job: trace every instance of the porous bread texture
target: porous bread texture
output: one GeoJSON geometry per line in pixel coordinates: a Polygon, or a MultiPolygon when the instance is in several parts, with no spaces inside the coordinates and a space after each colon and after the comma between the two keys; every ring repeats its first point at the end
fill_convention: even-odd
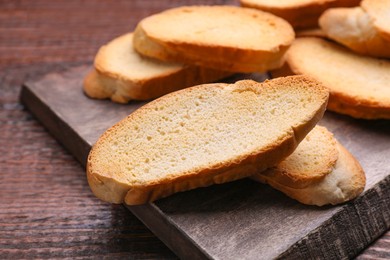
{"type": "Polygon", "coordinates": [[[135,30],[133,40],[135,49],[143,55],[163,60],[179,62],[235,72],[261,72],[280,67],[282,63],[282,56],[295,37],[292,27],[284,20],[271,14],[257,10],[232,6],[185,6],[167,10],[157,14],[147,17],[139,22],[135,30]]]}
{"type": "Polygon", "coordinates": [[[272,80],[261,83],[249,80],[238,81],[234,84],[219,83],[200,85],[171,93],[149,103],[137,110],[105,132],[93,147],[88,157],[87,168],[88,182],[94,194],[99,198],[108,202],[135,205],[150,202],[177,192],[235,180],[246,177],[276,164],[293,152],[298,144],[323,116],[329,94],[327,89],[316,81],[304,76],[295,76],[272,80]]]}
{"type": "Polygon", "coordinates": [[[83,86],[84,91],[89,97],[97,99],[104,99],[109,98],[113,101],[119,103],[126,103],[132,100],[146,100],[153,99],[182,88],[198,84],[212,82],[223,78],[233,74],[232,73],[218,70],[202,68],[197,66],[190,66],[177,63],[165,62],[142,56],[135,51],[132,45],[133,37],[133,33],[128,33],[114,39],[100,48],[95,58],[94,67],[85,78],[83,86]]]}
{"type": "Polygon", "coordinates": [[[358,5],[360,2],[360,0],[276,0],[239,0],[242,6],[254,8],[269,12],[281,17],[286,20],[296,29],[305,29],[318,27],[318,19],[320,16],[326,9],[334,7],[350,7],[358,5]]]}
{"type": "Polygon", "coordinates": [[[390,41],[390,1],[388,0],[363,0],[360,4],[362,8],[371,18],[374,26],[383,38],[388,39],[386,40],[390,41]]]}
{"type": "Polygon", "coordinates": [[[269,169],[264,172],[253,175],[252,178],[258,181],[268,184],[284,193],[288,196],[304,204],[321,206],[330,204],[334,205],[346,202],[357,197],[364,189],[366,180],[364,172],[360,164],[347,149],[344,148],[333,136],[330,132],[323,127],[316,126],[299,145],[297,149],[288,157],[277,166],[269,169]],[[296,180],[303,177],[305,185],[296,180]],[[310,170],[313,174],[310,181],[310,170]],[[327,153],[331,151],[331,156],[327,153]],[[312,159],[314,155],[315,159],[312,159]]]}
{"type": "Polygon", "coordinates": [[[390,119],[390,61],[359,55],[337,44],[318,38],[297,38],[294,42],[285,56],[286,62],[284,66],[279,70],[272,72],[273,77],[297,74],[301,74],[310,76],[321,82],[330,89],[330,96],[327,109],[339,113],[348,115],[356,118],[371,119],[390,119]]]}
{"type": "MultiPolygon", "coordinates": [[[[390,38],[388,39],[384,38],[380,32],[375,27],[373,18],[360,7],[353,8],[336,8],[327,10],[319,19],[319,25],[327,37],[349,48],[355,52],[366,55],[377,57],[390,58],[390,38]]],[[[390,17],[388,27],[390,28],[390,17]]]]}

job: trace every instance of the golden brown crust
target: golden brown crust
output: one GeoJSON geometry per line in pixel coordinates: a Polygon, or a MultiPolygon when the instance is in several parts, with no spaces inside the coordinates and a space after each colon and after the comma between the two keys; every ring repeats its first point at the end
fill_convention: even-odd
{"type": "Polygon", "coordinates": [[[100,82],[100,78],[97,71],[95,69],[91,69],[85,77],[83,83],[83,89],[86,95],[91,98],[98,99],[104,99],[112,97],[112,93],[111,89],[104,87],[102,82],[100,82]]]}
{"type": "Polygon", "coordinates": [[[390,78],[390,63],[389,61],[367,57],[352,53],[351,51],[336,44],[321,39],[313,38],[300,38],[295,41],[286,55],[286,62],[282,68],[272,72],[273,77],[299,74],[308,75],[320,81],[330,89],[330,96],[328,104],[328,109],[335,112],[348,115],[356,118],[371,119],[390,119],[390,91],[387,85],[390,78]]]}
{"type": "Polygon", "coordinates": [[[183,66],[182,69],[168,75],[157,75],[143,81],[138,81],[123,79],[120,76],[115,78],[107,76],[93,69],[88,73],[84,81],[83,87],[84,91],[89,97],[97,99],[105,99],[110,98],[113,102],[120,103],[127,103],[132,100],[149,100],[157,98],[171,92],[191,86],[204,83],[211,82],[231,76],[231,72],[217,70],[199,67],[197,66],[183,66]]]}
{"type": "MultiPolygon", "coordinates": [[[[99,139],[90,152],[87,164],[87,173],[90,186],[95,195],[101,199],[115,203],[125,202],[132,205],[145,203],[171,194],[175,192],[206,186],[216,183],[222,183],[246,177],[258,170],[272,166],[293,152],[296,146],[321,118],[325,110],[328,94],[327,90],[316,81],[306,77],[299,76],[268,81],[261,84],[253,81],[240,81],[234,85],[224,84],[212,84],[197,86],[169,94],[147,104],[105,132],[99,139]],[[232,151],[221,151],[220,156],[210,161],[209,156],[205,156],[203,141],[213,140],[217,145],[220,139],[210,139],[206,136],[218,134],[222,129],[217,132],[204,130],[210,124],[204,121],[205,116],[209,120],[217,120],[212,124],[218,126],[222,123],[214,116],[231,117],[232,113],[244,119],[249,116],[233,111],[229,107],[229,112],[223,110],[224,105],[217,103],[221,111],[213,116],[198,114],[203,123],[197,123],[196,114],[188,112],[189,118],[194,118],[188,128],[192,133],[194,127],[202,129],[192,143],[191,138],[187,138],[184,132],[175,139],[166,139],[167,129],[163,132],[158,126],[157,119],[169,120],[169,112],[159,112],[161,108],[178,110],[182,106],[187,107],[187,102],[191,103],[203,100],[202,96],[215,95],[212,93],[227,93],[220,97],[219,102],[230,103],[232,108],[238,109],[244,105],[243,110],[251,98],[257,100],[253,94],[261,95],[270,95],[269,102],[274,102],[272,96],[281,94],[288,89],[294,92],[287,92],[290,99],[292,94],[307,98],[309,107],[304,109],[292,105],[291,109],[302,109],[306,112],[295,120],[289,117],[293,122],[286,131],[276,130],[279,134],[275,138],[270,132],[270,137],[265,136],[260,146],[256,141],[253,148],[245,148],[247,143],[233,145],[234,142],[241,142],[243,135],[230,135],[221,139],[231,138],[232,151]],[[157,146],[165,147],[168,154],[172,152],[176,153],[176,149],[185,149],[189,145],[187,152],[179,152],[183,159],[197,164],[179,171],[175,170],[169,171],[170,167],[164,172],[153,175],[146,174],[141,177],[133,177],[131,173],[124,173],[138,167],[142,172],[148,163],[157,157],[161,151],[157,146]],[[134,160],[140,165],[128,165],[122,162],[129,162],[128,156],[136,156],[135,153],[148,154],[147,158],[134,160]],[[137,140],[156,140],[151,149],[144,152],[146,142],[133,143],[137,140]],[[155,128],[161,134],[148,136],[151,128],[155,128]],[[116,152],[118,145],[127,149],[116,152]],[[227,152],[238,155],[230,155],[224,160],[227,152]],[[146,124],[141,132],[139,124],[146,124]],[[233,99],[226,100],[224,95],[233,99]],[[194,155],[188,154],[196,151],[194,155]]],[[[180,158],[164,155],[160,162],[167,164],[173,158],[181,162],[180,158]]],[[[213,97],[208,101],[207,105],[216,105],[213,97]]],[[[252,121],[254,115],[251,111],[247,111],[250,115],[252,121]]],[[[233,118],[231,122],[234,129],[236,122],[233,118]]],[[[217,156],[213,151],[210,156],[217,156]]],[[[263,114],[259,114],[259,118],[263,118],[263,114]]],[[[152,167],[160,167],[159,163],[152,167]]],[[[183,110],[185,118],[187,112],[183,110]]],[[[184,126],[185,122],[179,123],[184,126]]],[[[264,132],[258,133],[263,136],[264,132]]],[[[168,128],[173,131],[172,127],[168,128]]]]}
{"type": "Polygon", "coordinates": [[[317,182],[322,180],[327,175],[331,173],[338,158],[338,152],[335,138],[333,136],[326,128],[317,125],[305,138],[291,155],[277,165],[261,173],[261,175],[278,183],[281,185],[293,188],[304,188],[317,182]]]}
{"type": "Polygon", "coordinates": [[[390,38],[389,40],[383,37],[380,32],[375,28],[374,21],[361,7],[356,7],[354,8],[337,8],[328,10],[320,17],[319,22],[320,26],[328,38],[329,38],[347,47],[355,52],[365,55],[376,57],[390,58],[390,50],[388,46],[390,45],[390,38]]]}
{"type": "Polygon", "coordinates": [[[264,71],[282,66],[281,58],[294,38],[294,31],[288,23],[273,15],[252,9],[229,6],[192,6],[172,9],[146,18],[137,25],[134,35],[134,46],[136,50],[144,55],[164,60],[193,64],[217,69],[221,69],[236,72],[249,72],[264,71]]]}
{"type": "Polygon", "coordinates": [[[364,0],[361,2],[361,6],[365,11],[371,18],[373,21],[373,25],[383,38],[387,39],[387,41],[390,41],[390,17],[388,12],[390,9],[390,1],[386,0],[364,0]]]}
{"type": "Polygon", "coordinates": [[[376,104],[370,105],[364,105],[359,103],[354,100],[351,102],[344,102],[343,98],[334,97],[329,99],[328,105],[328,109],[336,112],[341,114],[348,115],[355,118],[366,119],[390,119],[390,109],[388,106],[382,107],[374,105],[376,104]]]}
{"type": "Polygon", "coordinates": [[[166,179],[160,183],[150,186],[132,187],[126,195],[124,202],[129,205],[135,205],[142,204],[166,197],[175,193],[189,190],[201,187],[206,187],[215,184],[220,184],[233,181],[251,176],[259,170],[263,170],[279,162],[281,157],[282,159],[292,153],[298,142],[295,138],[286,138],[272,150],[267,150],[259,154],[252,155],[243,160],[236,166],[233,164],[229,164],[216,168],[210,168],[188,175],[180,177],[174,180],[170,179],[166,179]]]}
{"type": "MultiPolygon", "coordinates": [[[[363,102],[359,102],[359,98],[355,97],[351,97],[349,92],[343,93],[339,91],[336,91],[331,88],[330,91],[330,96],[328,101],[327,110],[335,112],[341,114],[347,115],[355,118],[372,120],[379,119],[390,119],[390,110],[389,105],[380,105],[374,100],[369,104],[365,105],[363,102]]],[[[304,72],[300,72],[294,73],[291,69],[287,62],[279,69],[272,71],[271,74],[273,78],[282,77],[301,74],[307,74],[304,72]]],[[[316,79],[320,80],[319,78],[316,79]]]]}
{"type": "MultiPolygon", "coordinates": [[[[366,179],[363,169],[359,163],[347,149],[337,142],[336,145],[338,158],[336,162],[334,162],[331,172],[318,181],[315,177],[312,183],[301,187],[296,186],[292,181],[288,184],[287,178],[282,182],[272,174],[268,173],[267,174],[259,173],[252,176],[253,179],[268,184],[284,193],[288,196],[304,204],[321,206],[329,204],[336,205],[354,199],[364,190],[366,179]]],[[[312,145],[317,145],[317,143],[313,141],[312,145]]]]}
{"type": "Polygon", "coordinates": [[[128,33],[114,39],[100,48],[95,58],[94,69],[85,77],[83,88],[88,97],[99,99],[104,99],[109,98],[113,101],[119,103],[126,103],[132,100],[148,100],[156,98],[168,93],[193,85],[211,82],[231,75],[233,73],[224,71],[180,64],[169,63],[156,60],[142,56],[135,52],[132,46],[133,33],[128,33]]]}
{"type": "Polygon", "coordinates": [[[323,0],[301,1],[296,1],[289,3],[287,2],[283,4],[279,3],[274,3],[278,1],[244,0],[240,0],[242,6],[254,8],[269,12],[281,17],[286,20],[296,29],[306,29],[311,28],[318,27],[318,19],[320,16],[326,9],[336,7],[350,7],[358,5],[360,2],[360,0],[323,0]]]}

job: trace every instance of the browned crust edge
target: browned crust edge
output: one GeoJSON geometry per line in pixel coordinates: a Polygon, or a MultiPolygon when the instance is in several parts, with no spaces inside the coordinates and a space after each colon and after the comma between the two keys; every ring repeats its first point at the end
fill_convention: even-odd
{"type": "Polygon", "coordinates": [[[338,156],[337,142],[332,133],[324,127],[318,125],[312,131],[321,131],[322,135],[326,135],[329,141],[330,141],[328,145],[333,148],[332,153],[325,155],[329,157],[327,157],[327,165],[322,169],[318,172],[314,172],[308,175],[300,174],[299,176],[294,172],[292,173],[282,167],[276,166],[270,168],[261,173],[261,176],[264,176],[264,178],[271,179],[281,185],[295,189],[299,189],[304,188],[315,183],[319,182],[329,174],[331,173],[334,166],[337,160],[338,156]]]}
{"type": "Polygon", "coordinates": [[[158,76],[140,81],[138,80],[132,80],[124,78],[120,75],[108,76],[100,72],[96,69],[92,69],[85,78],[83,84],[83,89],[88,97],[98,99],[110,99],[114,102],[119,103],[127,103],[132,100],[149,100],[157,98],[169,93],[188,87],[199,84],[216,81],[232,75],[234,73],[225,71],[199,67],[197,66],[184,66],[183,69],[178,70],[171,73],[158,76]]]}
{"type": "MultiPolygon", "coordinates": [[[[311,205],[322,206],[330,204],[335,205],[347,202],[359,196],[364,190],[366,182],[366,177],[363,169],[360,164],[356,159],[344,146],[337,142],[337,148],[339,152],[339,158],[334,167],[338,167],[338,164],[343,165],[342,167],[343,173],[347,174],[347,178],[344,176],[336,185],[342,192],[342,196],[337,196],[334,194],[326,194],[319,188],[313,190],[302,188],[293,188],[280,183],[277,181],[264,175],[260,174],[253,175],[253,179],[260,182],[265,183],[282,192],[286,195],[304,204],[311,205]]],[[[317,182],[313,185],[321,184],[321,182],[317,182]]],[[[324,181],[328,176],[328,175],[323,178],[324,181]]]]}
{"type": "MultiPolygon", "coordinates": [[[[153,201],[160,198],[168,196],[176,192],[231,181],[246,177],[255,173],[256,171],[265,169],[276,164],[293,152],[299,143],[306,135],[317,123],[322,117],[325,111],[328,97],[328,92],[326,96],[322,97],[324,102],[318,110],[313,112],[313,116],[303,123],[292,128],[291,133],[277,144],[273,144],[269,147],[264,147],[259,151],[255,151],[250,155],[232,162],[228,165],[218,165],[214,168],[201,170],[192,174],[173,179],[165,179],[160,182],[144,186],[131,185],[126,183],[119,183],[115,179],[104,176],[92,171],[92,159],[94,152],[94,146],[89,155],[87,163],[87,178],[91,189],[96,196],[103,200],[115,203],[120,203],[124,202],[129,205],[135,205],[142,204],[153,201]]],[[[139,110],[127,117],[104,133],[100,138],[101,141],[122,122],[143,111],[139,110]]],[[[158,99],[145,105],[142,109],[147,109],[154,102],[158,102],[158,99]]],[[[298,76],[298,78],[312,82],[314,81],[304,76],[298,76]]],[[[284,78],[275,80],[282,82],[289,79],[284,78]]],[[[167,95],[177,95],[177,92],[175,92],[167,95]]],[[[268,84],[268,80],[266,82],[261,84],[268,84]]],[[[191,89],[181,91],[187,91],[191,89]]]]}
{"type": "Polygon", "coordinates": [[[247,2],[244,0],[240,0],[241,6],[259,9],[268,12],[272,13],[284,19],[290,23],[296,30],[318,27],[318,19],[325,10],[330,8],[337,7],[351,7],[359,5],[361,0],[343,0],[339,1],[335,0],[320,1],[311,3],[303,4],[299,4],[295,6],[289,7],[272,7],[259,4],[255,4],[247,2]]]}
{"type": "MultiPolygon", "coordinates": [[[[364,98],[358,99],[358,98],[349,96],[348,93],[336,92],[329,87],[330,93],[327,110],[335,112],[341,114],[347,115],[359,119],[366,119],[370,120],[383,119],[390,119],[390,107],[385,104],[379,104],[376,100],[371,101],[364,98]]],[[[292,68],[288,63],[288,61],[286,61],[281,68],[271,71],[272,78],[284,77],[294,75],[307,75],[304,73],[292,68]]],[[[318,77],[317,80],[322,81],[318,77]]]]}
{"type": "MultiPolygon", "coordinates": [[[[158,39],[147,33],[143,28],[142,20],[140,21],[134,32],[133,44],[135,49],[140,53],[146,56],[156,58],[161,60],[189,64],[235,72],[249,73],[252,72],[264,72],[271,69],[279,68],[283,64],[282,57],[295,38],[295,34],[291,27],[291,35],[286,34],[286,38],[284,42],[267,50],[258,50],[228,46],[223,46],[191,43],[187,43],[183,41],[169,41],[158,39]]],[[[274,19],[280,19],[278,16],[274,19]]]]}

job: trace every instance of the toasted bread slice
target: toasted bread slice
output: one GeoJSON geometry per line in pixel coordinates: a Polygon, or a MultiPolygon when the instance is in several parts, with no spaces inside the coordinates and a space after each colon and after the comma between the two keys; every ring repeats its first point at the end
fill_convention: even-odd
{"type": "Polygon", "coordinates": [[[268,184],[300,202],[305,204],[321,206],[329,204],[336,205],[350,200],[357,197],[364,189],[366,180],[364,172],[360,164],[333,136],[326,128],[320,126],[316,126],[299,145],[294,152],[277,166],[271,168],[263,172],[253,175],[252,178],[258,181],[268,184]]]}
{"type": "MultiPolygon", "coordinates": [[[[371,56],[378,57],[390,58],[390,38],[388,39],[384,38],[380,32],[375,28],[373,19],[360,7],[356,7],[354,8],[336,8],[327,10],[319,19],[319,24],[322,30],[328,38],[332,39],[358,53],[371,56]]],[[[389,31],[390,29],[390,19],[389,21],[389,31]]]]}
{"type": "Polygon", "coordinates": [[[186,7],[180,7],[164,11],[141,20],[137,26],[134,35],[134,47],[141,54],[162,60],[179,62],[235,72],[262,72],[281,66],[283,55],[295,37],[292,27],[284,20],[271,14],[254,9],[231,6],[190,6],[186,7]]]}
{"type": "Polygon", "coordinates": [[[197,66],[190,66],[177,63],[164,62],[146,57],[144,57],[135,52],[132,45],[133,37],[133,33],[128,33],[114,39],[100,48],[95,58],[94,69],[87,75],[84,81],[84,91],[90,98],[103,99],[110,98],[113,102],[126,103],[132,100],[146,100],[153,99],[173,91],[198,84],[213,82],[219,80],[232,74],[232,73],[219,70],[202,68],[197,66]]]}
{"type": "Polygon", "coordinates": [[[242,6],[254,8],[269,12],[281,17],[288,21],[295,29],[304,29],[313,28],[318,26],[318,19],[320,16],[326,9],[334,7],[350,7],[358,5],[360,2],[360,0],[277,0],[239,0],[242,6]]]}
{"type": "Polygon", "coordinates": [[[370,16],[373,21],[373,24],[376,29],[381,35],[381,36],[389,41],[390,41],[390,17],[389,13],[390,7],[390,0],[363,0],[360,5],[366,13],[370,16]]]}
{"type": "Polygon", "coordinates": [[[326,128],[317,125],[305,138],[299,145],[295,151],[288,157],[276,166],[264,172],[260,173],[260,175],[264,176],[281,185],[293,188],[304,188],[314,183],[321,181],[327,175],[331,173],[338,158],[338,151],[336,145],[336,140],[333,135],[326,128]]]}
{"type": "Polygon", "coordinates": [[[87,174],[90,187],[97,197],[108,202],[134,205],[150,202],[177,192],[240,179],[275,165],[294,151],[298,144],[323,116],[329,94],[327,89],[315,80],[302,76],[294,76],[257,83],[251,80],[238,81],[234,84],[215,83],[196,86],[166,95],[149,103],[137,110],[105,132],[99,139],[90,152],[87,164],[87,174]]]}
{"type": "Polygon", "coordinates": [[[351,116],[356,118],[371,119],[390,119],[390,61],[359,55],[337,44],[318,38],[298,38],[294,42],[286,54],[286,63],[281,70],[272,72],[272,76],[283,76],[295,74],[301,74],[308,75],[318,80],[330,89],[330,96],[328,106],[328,110],[351,116]]]}

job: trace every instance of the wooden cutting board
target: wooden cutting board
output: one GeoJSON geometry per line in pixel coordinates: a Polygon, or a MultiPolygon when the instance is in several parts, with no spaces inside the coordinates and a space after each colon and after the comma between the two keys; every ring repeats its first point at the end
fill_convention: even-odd
{"type": "MultiPolygon", "coordinates": [[[[390,227],[390,120],[365,121],[327,112],[320,123],[333,132],[338,140],[353,153],[363,166],[367,177],[367,184],[364,193],[354,201],[340,206],[326,207],[305,206],[289,198],[267,186],[250,180],[244,180],[180,193],[147,205],[127,207],[169,247],[181,258],[248,259],[291,258],[297,259],[314,258],[320,257],[336,259],[353,257],[390,227]]],[[[52,134],[58,140],[85,166],[87,155],[92,145],[106,129],[138,108],[144,102],[134,102],[127,105],[115,104],[106,100],[90,100],[82,93],[82,80],[90,67],[82,66],[60,73],[52,73],[39,80],[25,83],[21,93],[21,101],[52,134]]],[[[243,77],[264,80],[266,75],[239,75],[228,80],[232,81],[243,77]]]]}

